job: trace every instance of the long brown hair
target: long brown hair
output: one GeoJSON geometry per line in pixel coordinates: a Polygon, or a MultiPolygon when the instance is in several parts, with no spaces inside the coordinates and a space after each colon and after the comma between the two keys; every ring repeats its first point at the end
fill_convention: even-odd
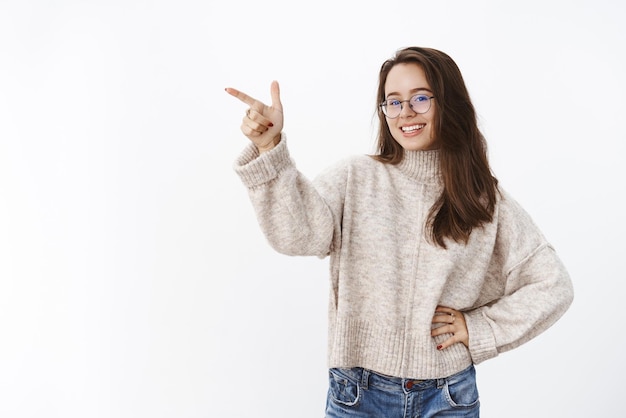
{"type": "Polygon", "coordinates": [[[376,159],[389,164],[397,164],[403,159],[404,150],[392,137],[384,114],[378,105],[385,100],[385,84],[391,68],[400,63],[414,63],[420,65],[423,70],[435,97],[436,112],[433,129],[434,138],[440,146],[440,160],[443,182],[443,192],[430,210],[427,224],[430,229],[430,238],[441,247],[446,248],[444,239],[449,238],[456,242],[467,243],[473,229],[491,221],[496,203],[497,179],[493,176],[488,162],[486,140],[477,126],[476,114],[460,71],[456,63],[446,54],[433,48],[409,47],[398,51],[394,57],[384,62],[380,68],[377,102],[379,128],[376,159]]]}

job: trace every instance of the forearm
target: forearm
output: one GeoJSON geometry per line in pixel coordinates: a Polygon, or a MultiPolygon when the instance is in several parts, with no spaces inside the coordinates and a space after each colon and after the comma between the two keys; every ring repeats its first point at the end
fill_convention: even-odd
{"type": "Polygon", "coordinates": [[[502,352],[510,350],[528,341],[549,328],[565,313],[573,299],[573,288],[568,273],[550,246],[545,245],[517,271],[511,272],[510,285],[505,295],[493,303],[465,313],[468,329],[471,355],[476,364],[493,357],[502,352]]]}
{"type": "Polygon", "coordinates": [[[313,255],[322,256],[327,254],[332,241],[334,225],[332,213],[314,185],[298,171],[290,158],[284,137],[275,148],[262,154],[249,146],[237,161],[235,169],[248,189],[249,195],[256,212],[260,226],[272,247],[282,253],[290,255],[313,255]]]}

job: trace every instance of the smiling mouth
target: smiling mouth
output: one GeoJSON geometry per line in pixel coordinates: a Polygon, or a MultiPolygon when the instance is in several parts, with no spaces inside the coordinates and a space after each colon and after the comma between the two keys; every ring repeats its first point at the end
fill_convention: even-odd
{"type": "Polygon", "coordinates": [[[421,129],[425,127],[427,125],[425,124],[415,124],[417,125],[406,126],[402,126],[401,129],[403,132],[407,133],[416,131],[421,129]]]}

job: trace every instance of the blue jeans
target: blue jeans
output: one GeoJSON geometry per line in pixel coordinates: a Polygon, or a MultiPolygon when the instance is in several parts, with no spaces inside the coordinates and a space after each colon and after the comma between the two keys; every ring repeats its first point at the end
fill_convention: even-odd
{"type": "Polygon", "coordinates": [[[479,404],[474,365],[448,378],[424,380],[417,380],[389,377],[361,368],[338,369],[334,368],[329,370],[329,388],[326,409],[326,418],[350,417],[363,418],[407,418],[448,417],[479,417],[479,404]]]}

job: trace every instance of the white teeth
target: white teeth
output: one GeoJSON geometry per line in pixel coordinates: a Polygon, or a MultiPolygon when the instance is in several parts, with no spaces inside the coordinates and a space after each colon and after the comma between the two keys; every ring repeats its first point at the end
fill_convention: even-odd
{"type": "Polygon", "coordinates": [[[424,124],[419,124],[417,125],[409,126],[405,126],[401,127],[402,131],[405,132],[411,132],[416,130],[421,129],[426,125],[424,124]]]}

